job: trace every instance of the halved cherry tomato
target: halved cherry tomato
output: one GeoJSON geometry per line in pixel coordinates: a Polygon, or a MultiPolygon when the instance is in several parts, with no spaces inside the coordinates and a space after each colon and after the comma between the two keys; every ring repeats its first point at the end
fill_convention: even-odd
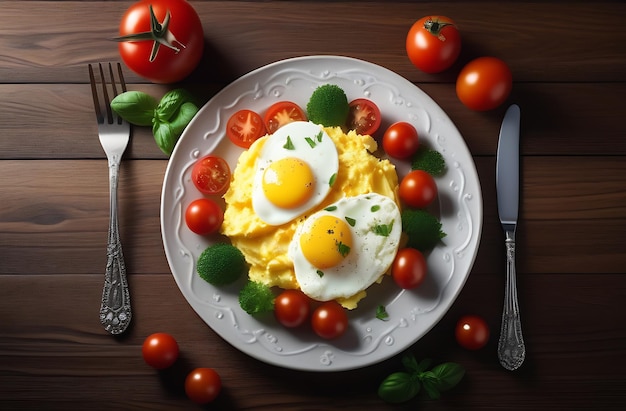
{"type": "Polygon", "coordinates": [[[404,159],[413,155],[419,147],[419,139],[418,132],[412,124],[405,122],[397,122],[388,127],[383,136],[382,142],[383,148],[389,156],[400,159],[404,159]]]}
{"type": "Polygon", "coordinates": [[[468,315],[461,317],[457,323],[455,330],[455,336],[458,343],[463,347],[470,350],[477,350],[483,347],[488,343],[490,335],[489,327],[486,322],[482,317],[474,315],[468,315]]]}
{"type": "Polygon", "coordinates": [[[422,170],[413,170],[406,175],[401,181],[399,188],[399,196],[401,200],[405,202],[408,206],[418,208],[425,208],[431,204],[437,196],[438,190],[434,178],[428,173],[422,170]]]}
{"type": "Polygon", "coordinates": [[[508,97],[512,88],[512,74],[509,68],[505,62],[495,57],[480,57],[468,63],[461,71],[457,79],[456,86],[457,95],[463,104],[472,110],[481,111],[491,110],[501,105],[508,97]]]}
{"type": "Polygon", "coordinates": [[[274,308],[274,312],[277,319],[283,326],[291,328],[296,327],[302,324],[308,319],[310,312],[310,299],[301,290],[290,289],[284,291],[275,298],[274,308]]]}
{"type": "Polygon", "coordinates": [[[228,121],[226,127],[226,131],[227,135],[232,142],[238,146],[246,149],[250,147],[254,141],[266,134],[266,129],[263,121],[260,115],[253,111],[246,109],[242,109],[231,116],[228,121]]]}
{"type": "Polygon", "coordinates": [[[205,194],[213,195],[214,194],[223,194],[229,186],[231,178],[231,174],[229,165],[223,158],[209,155],[200,159],[193,165],[191,179],[198,190],[205,194]]]}
{"type": "Polygon", "coordinates": [[[347,122],[347,126],[349,130],[354,130],[361,135],[372,135],[377,131],[381,123],[381,116],[380,111],[376,104],[367,99],[359,98],[349,103],[349,112],[347,122]]]}
{"type": "Polygon", "coordinates": [[[198,404],[206,404],[215,400],[218,396],[221,390],[222,386],[221,378],[215,370],[210,368],[196,368],[187,375],[184,386],[188,398],[198,404]]]}
{"type": "Polygon", "coordinates": [[[294,121],[306,121],[307,119],[306,114],[297,104],[290,101],[281,101],[276,103],[275,103],[269,107],[264,116],[264,122],[267,132],[271,134],[284,125],[294,121]]]}
{"type": "Polygon", "coordinates": [[[179,356],[179,347],[174,337],[166,333],[154,333],[146,338],[142,346],[142,355],[146,363],[152,367],[159,370],[167,368],[173,365],[179,356]]]}
{"type": "Polygon", "coordinates": [[[312,327],[317,335],[325,339],[334,339],[344,334],[348,325],[348,318],[344,308],[338,303],[334,301],[329,301],[324,303],[313,312],[312,319],[312,327]]]}
{"type": "Polygon", "coordinates": [[[411,62],[418,68],[427,73],[435,73],[440,72],[450,67],[455,62],[459,55],[461,48],[461,39],[457,28],[452,20],[444,16],[428,16],[422,18],[415,22],[408,32],[406,40],[406,48],[407,54],[411,62]]]}
{"type": "Polygon", "coordinates": [[[427,266],[425,257],[419,250],[412,248],[404,248],[399,250],[392,265],[392,277],[399,286],[404,289],[412,289],[421,285],[426,278],[427,270],[427,266]]]}
{"type": "Polygon", "coordinates": [[[223,211],[216,202],[208,198],[201,198],[190,203],[185,212],[185,220],[189,229],[195,233],[201,235],[206,235],[215,233],[222,225],[224,217],[223,211]]]}

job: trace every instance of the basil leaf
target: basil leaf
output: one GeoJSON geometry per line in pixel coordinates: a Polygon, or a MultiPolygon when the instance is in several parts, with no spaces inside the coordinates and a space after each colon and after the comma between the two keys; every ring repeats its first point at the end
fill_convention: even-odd
{"type": "Polygon", "coordinates": [[[153,132],[155,140],[160,149],[167,155],[171,155],[172,152],[175,145],[185,128],[193,118],[198,111],[198,109],[196,105],[190,102],[187,102],[182,104],[171,122],[159,121],[156,117],[153,126],[153,132]]]}
{"type": "Polygon", "coordinates": [[[404,372],[397,372],[388,376],[381,384],[378,389],[378,394],[380,398],[389,403],[400,403],[405,402],[415,397],[419,393],[420,387],[419,381],[411,376],[411,374],[404,372]]]}
{"type": "Polygon", "coordinates": [[[416,359],[413,354],[407,354],[402,357],[402,363],[407,372],[414,373],[416,373],[420,371],[418,367],[419,367],[416,359]]]}
{"type": "Polygon", "coordinates": [[[156,109],[156,116],[158,116],[161,121],[173,121],[173,117],[177,116],[178,111],[183,104],[189,102],[194,102],[192,97],[185,89],[176,89],[168,92],[162,97],[156,109]]]}
{"type": "Polygon", "coordinates": [[[439,391],[445,391],[450,389],[457,385],[461,380],[464,376],[465,372],[464,368],[460,365],[452,362],[448,362],[436,366],[432,368],[431,372],[436,376],[436,386],[439,391]]]}
{"type": "Polygon", "coordinates": [[[158,105],[156,99],[145,93],[137,91],[128,91],[118,95],[112,100],[110,105],[112,109],[125,120],[132,124],[140,126],[151,126],[154,115],[154,112],[158,105]]]}
{"type": "Polygon", "coordinates": [[[437,386],[437,382],[436,378],[432,379],[428,378],[427,379],[421,380],[424,390],[430,398],[434,400],[438,399],[442,396],[441,395],[440,391],[437,386]]]}

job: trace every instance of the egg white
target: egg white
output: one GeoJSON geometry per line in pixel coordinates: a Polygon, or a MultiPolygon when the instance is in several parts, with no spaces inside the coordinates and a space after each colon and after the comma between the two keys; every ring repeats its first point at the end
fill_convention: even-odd
{"type": "Polygon", "coordinates": [[[266,140],[255,165],[256,172],[253,183],[252,203],[255,214],[266,223],[274,226],[283,224],[293,220],[319,204],[325,199],[331,189],[331,182],[338,172],[339,164],[337,149],[331,139],[321,126],[308,122],[299,121],[285,124],[266,140]],[[315,192],[308,201],[301,206],[294,208],[282,208],[275,205],[265,196],[262,184],[264,171],[271,163],[287,157],[292,157],[301,159],[309,165],[315,177],[315,192]],[[288,138],[292,142],[290,146],[286,144],[288,138]]]}
{"type": "Polygon", "coordinates": [[[401,218],[399,209],[395,202],[388,197],[373,192],[353,197],[346,197],[331,205],[311,215],[296,231],[288,249],[289,258],[293,261],[296,278],[301,290],[310,297],[319,301],[326,301],[342,298],[348,298],[366,289],[388,271],[397,253],[401,235],[401,218]],[[300,248],[300,238],[302,234],[308,232],[317,218],[324,215],[331,215],[343,219],[347,217],[354,223],[351,228],[353,243],[352,249],[342,263],[334,267],[320,270],[311,264],[303,254],[300,248]],[[381,235],[376,228],[383,225],[391,227],[387,235],[381,235]]]}

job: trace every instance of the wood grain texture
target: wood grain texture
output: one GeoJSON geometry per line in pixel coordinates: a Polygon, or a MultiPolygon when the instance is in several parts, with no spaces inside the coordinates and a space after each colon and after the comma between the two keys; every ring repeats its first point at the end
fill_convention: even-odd
{"type": "Polygon", "coordinates": [[[363,369],[336,373],[299,372],[258,362],[227,344],[201,320],[181,294],[170,272],[161,239],[159,210],[162,183],[168,159],[157,147],[148,128],[135,128],[122,164],[119,193],[121,234],[128,268],[134,319],[127,334],[117,338],[107,335],[97,319],[103,280],[108,219],[108,183],[105,157],[96,135],[86,64],[119,59],[114,37],[122,14],[131,1],[28,1],[0,1],[0,354],[0,410],[166,410],[195,408],[185,397],[182,383],[187,372],[200,365],[217,368],[225,386],[217,402],[205,409],[236,410],[489,410],[622,410],[626,404],[626,309],[626,146],[623,99],[626,94],[626,4],[622,1],[375,1],[191,1],[204,23],[206,50],[198,69],[180,85],[154,85],[125,70],[129,88],[159,96],[176,86],[190,89],[201,105],[241,75],[275,61],[300,55],[337,54],[368,60],[400,73],[430,95],[455,122],[474,158],[482,189],[484,216],[479,251],[469,277],[459,297],[439,323],[408,350],[420,358],[460,362],[468,371],[460,385],[435,402],[422,396],[404,405],[385,405],[375,394],[380,381],[389,373],[401,370],[401,355],[363,369]],[[517,243],[518,290],[528,357],[520,370],[508,373],[499,365],[495,355],[504,293],[504,236],[498,220],[495,187],[495,156],[499,127],[507,104],[515,102],[522,108],[522,191],[517,243]],[[450,71],[434,75],[420,73],[406,58],[403,41],[412,22],[428,13],[452,16],[461,30],[464,50],[450,71]],[[466,109],[456,97],[454,83],[461,66],[481,54],[501,57],[513,68],[514,88],[506,105],[482,114],[466,109]],[[181,358],[171,370],[156,372],[143,363],[140,352],[144,337],[159,330],[174,334],[180,344],[181,358]],[[459,348],[452,335],[459,316],[472,313],[483,316],[491,326],[491,341],[483,350],[472,352],[459,348]]]}

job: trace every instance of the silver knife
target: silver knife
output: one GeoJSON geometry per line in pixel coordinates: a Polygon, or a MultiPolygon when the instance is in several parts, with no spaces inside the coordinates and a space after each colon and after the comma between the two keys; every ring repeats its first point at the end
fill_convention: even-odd
{"type": "Polygon", "coordinates": [[[507,109],[500,131],[496,164],[496,180],[498,211],[499,216],[505,235],[506,257],[506,281],[505,296],[500,337],[498,345],[498,355],[501,365],[508,370],[515,370],[521,366],[525,358],[525,347],[522,334],[516,286],[515,251],[515,236],[518,217],[519,199],[519,166],[520,107],[514,104],[507,109]]]}

